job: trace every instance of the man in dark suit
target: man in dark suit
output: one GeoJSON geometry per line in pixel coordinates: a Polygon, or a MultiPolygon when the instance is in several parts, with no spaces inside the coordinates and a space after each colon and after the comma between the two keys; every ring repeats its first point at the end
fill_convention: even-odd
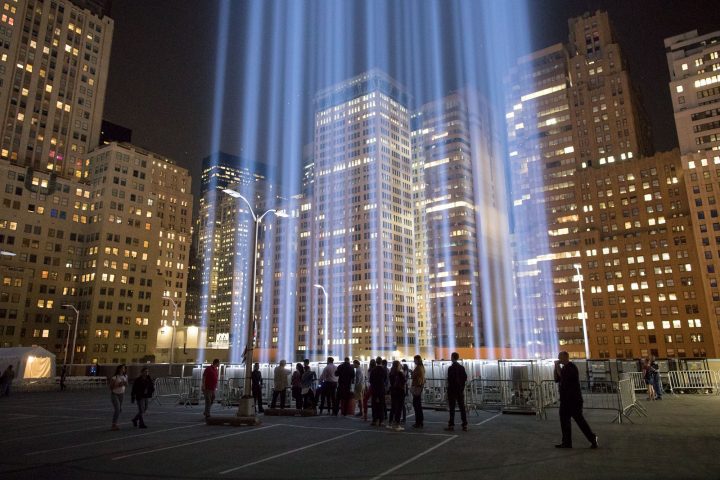
{"type": "Polygon", "coordinates": [[[562,434],[562,443],[557,445],[556,448],[572,448],[571,418],[574,419],[580,429],[591,444],[591,448],[598,448],[598,438],[592,430],[585,419],[582,412],[583,402],[580,385],[578,369],[569,359],[569,354],[565,350],[559,353],[558,359],[555,363],[555,369],[554,374],[555,380],[558,384],[560,397],[560,405],[559,412],[562,434]]]}

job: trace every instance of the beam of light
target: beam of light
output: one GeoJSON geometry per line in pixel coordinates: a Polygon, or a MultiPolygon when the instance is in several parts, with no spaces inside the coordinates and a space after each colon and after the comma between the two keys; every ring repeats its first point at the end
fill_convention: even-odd
{"type": "MultiPolygon", "coordinates": [[[[518,191],[517,181],[506,177],[510,169],[505,161],[505,102],[511,95],[505,77],[521,52],[528,52],[528,13],[525,1],[473,2],[464,0],[249,2],[223,7],[244,26],[242,39],[234,38],[234,69],[217,66],[217,74],[234,84],[225,106],[217,101],[218,93],[227,83],[216,78],[216,117],[230,109],[235,121],[213,124],[213,148],[220,149],[220,131],[252,172],[259,161],[269,165],[267,182],[247,185],[249,200],[265,207],[285,203],[291,219],[268,219],[261,229],[257,285],[249,285],[243,279],[252,263],[252,251],[233,252],[233,275],[238,297],[233,301],[231,361],[237,362],[247,340],[242,327],[251,295],[256,295],[258,322],[256,335],[262,362],[271,361],[271,351],[283,358],[379,354],[390,357],[395,350],[433,357],[433,347],[442,347],[443,356],[460,347],[471,349],[472,356],[495,356],[495,347],[512,347],[519,354],[543,354],[557,343],[548,276],[527,285],[526,269],[516,276],[510,237],[509,190],[518,191]],[[426,200],[428,211],[414,217],[405,197],[414,147],[418,149],[416,170],[428,186],[418,193],[419,205],[426,200]],[[303,142],[314,140],[314,177],[313,192],[301,192],[303,142]],[[419,348],[418,304],[406,304],[422,287],[426,304],[421,307],[433,334],[425,349],[419,348]],[[365,190],[350,176],[351,163],[360,158],[366,175],[362,183],[378,188],[365,190]],[[350,102],[365,93],[373,94],[366,111],[351,113],[350,102]],[[430,277],[421,281],[414,275],[413,261],[427,258],[430,277]],[[410,145],[410,113],[422,111],[416,131],[416,147],[410,145]],[[363,200],[356,211],[343,201],[355,186],[363,200]],[[384,92],[380,84],[396,80],[410,95],[384,92]],[[327,288],[329,313],[325,315],[323,294],[311,286],[319,283],[327,288]],[[303,205],[310,205],[310,225],[300,225],[303,205]],[[354,127],[359,124],[362,145],[354,145],[354,127]],[[414,248],[395,250],[396,242],[414,242],[414,248]],[[374,85],[362,90],[364,73],[374,85]],[[544,296],[540,306],[535,296],[538,285],[544,296]],[[392,149],[407,137],[407,148],[392,149]],[[413,236],[418,228],[426,228],[425,236],[413,236]],[[327,123],[320,115],[324,110],[332,118],[327,123]],[[399,206],[393,203],[392,194],[403,200],[399,206]],[[333,98],[342,90],[348,98],[333,98]],[[298,239],[299,230],[311,233],[298,239]]],[[[246,231],[238,211],[231,230],[240,246],[246,231]]],[[[540,212],[516,210],[515,223],[540,220],[523,218],[540,212]]],[[[227,48],[227,24],[220,34],[227,48]]]]}
{"type": "MultiPolygon", "coordinates": [[[[218,17],[218,27],[214,89],[210,149],[211,153],[219,150],[220,146],[221,128],[224,106],[228,37],[228,32],[230,20],[229,10],[230,4],[229,0],[223,0],[220,4],[220,13],[218,17]]],[[[206,235],[203,250],[200,255],[202,259],[200,306],[200,329],[207,331],[208,325],[208,314],[211,302],[210,295],[213,271],[216,228],[215,220],[216,216],[217,188],[217,180],[214,176],[210,181],[207,210],[202,220],[206,222],[205,231],[206,235]]],[[[205,344],[198,342],[198,359],[204,359],[205,344]]]]}

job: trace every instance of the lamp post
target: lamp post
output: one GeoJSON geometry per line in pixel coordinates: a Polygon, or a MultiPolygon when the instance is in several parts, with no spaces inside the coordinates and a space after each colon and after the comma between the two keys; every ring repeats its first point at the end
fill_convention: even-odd
{"type": "Polygon", "coordinates": [[[68,328],[66,336],[66,340],[63,365],[67,365],[67,357],[69,345],[70,329],[73,326],[72,323],[65,320],[66,325],[68,325],[68,328]]]}
{"type": "Polygon", "coordinates": [[[324,296],[324,332],[325,336],[324,347],[324,356],[326,359],[329,355],[329,343],[330,337],[328,331],[329,326],[328,309],[328,294],[326,290],[323,285],[318,284],[314,284],[314,287],[319,289],[323,292],[324,296]]]}
{"type": "Polygon", "coordinates": [[[169,374],[172,375],[172,366],[174,362],[174,343],[176,331],[177,321],[177,317],[178,305],[176,301],[172,298],[168,296],[163,296],[163,299],[168,300],[172,303],[173,307],[173,319],[171,332],[170,360],[169,358],[169,374]]]}
{"type": "Polygon", "coordinates": [[[245,202],[254,221],[254,242],[251,250],[253,255],[253,266],[251,272],[251,305],[247,327],[247,343],[244,354],[246,366],[244,382],[244,395],[239,401],[237,416],[242,417],[254,417],[254,412],[253,399],[251,394],[252,386],[251,381],[252,367],[254,360],[254,348],[255,340],[254,336],[255,328],[255,291],[257,270],[257,255],[259,228],[263,218],[269,213],[273,213],[278,217],[287,217],[286,213],[277,211],[276,209],[268,209],[264,213],[257,215],[250,202],[243,195],[236,191],[228,188],[221,191],[236,199],[240,199],[245,202]]]}
{"type": "MultiPolygon", "coordinates": [[[[74,364],[74,356],[76,348],[77,331],[79,320],[79,311],[74,305],[70,304],[64,304],[63,307],[72,309],[75,312],[76,316],[74,328],[73,344],[73,348],[71,356],[71,365],[74,364]]],[[[69,335],[69,330],[68,333],[69,335]]]]}
{"type": "Polygon", "coordinates": [[[14,257],[17,255],[13,252],[12,252],[4,250],[0,250],[0,256],[10,257],[14,257]]]}
{"type": "Polygon", "coordinates": [[[587,327],[586,315],[584,303],[582,284],[582,280],[583,278],[580,272],[581,266],[580,264],[574,264],[574,268],[576,269],[578,285],[579,285],[579,292],[583,330],[585,350],[586,359],[590,360],[589,345],[587,327]]]}

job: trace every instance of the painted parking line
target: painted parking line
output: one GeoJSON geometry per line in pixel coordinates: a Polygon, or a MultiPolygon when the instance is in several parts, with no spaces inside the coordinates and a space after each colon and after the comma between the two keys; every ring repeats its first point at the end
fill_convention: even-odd
{"type": "MultiPolygon", "coordinates": [[[[79,432],[96,430],[103,429],[107,429],[107,425],[105,424],[100,426],[78,429],[68,430],[64,430],[56,432],[47,433],[28,436],[22,437],[14,437],[6,439],[0,439],[0,444],[9,442],[13,442],[46,437],[79,432]]],[[[122,425],[130,425],[130,421],[125,424],[119,424],[122,425]]]]}
{"type": "Polygon", "coordinates": [[[120,460],[132,457],[139,456],[182,447],[207,442],[254,432],[271,428],[277,425],[269,425],[263,427],[251,429],[229,434],[211,437],[175,445],[148,450],[146,450],[116,457],[111,460],[120,460]]]}
{"type": "Polygon", "coordinates": [[[447,438],[438,444],[431,447],[399,464],[372,478],[371,480],[376,480],[380,479],[413,462],[419,458],[425,455],[449,442],[457,438],[457,435],[454,435],[449,438],[447,438]]]}
{"type": "Polygon", "coordinates": [[[103,440],[83,443],[81,444],[69,445],[52,449],[48,449],[31,452],[25,454],[26,456],[30,456],[59,451],[92,445],[114,442],[115,441],[132,441],[132,439],[139,437],[148,436],[175,430],[190,428],[206,424],[197,424],[187,425],[165,429],[134,435],[121,436],[119,437],[103,440]]]}
{"type": "Polygon", "coordinates": [[[260,460],[219,472],[222,475],[227,474],[245,468],[269,461],[277,458],[295,453],[304,450],[345,437],[352,435],[359,432],[359,430],[355,430],[350,432],[308,445],[265,458],[260,460]]]}
{"type": "Polygon", "coordinates": [[[398,434],[409,435],[432,436],[440,436],[444,437],[453,436],[452,434],[440,433],[434,433],[411,431],[401,431],[399,432],[391,429],[381,428],[376,428],[372,427],[367,429],[360,429],[340,427],[329,427],[307,426],[285,423],[278,423],[278,425],[301,429],[332,430],[356,432],[378,433],[385,434],[398,434]]]}
{"type": "Polygon", "coordinates": [[[502,416],[502,412],[500,412],[493,416],[473,425],[478,426],[488,422],[500,416],[502,416]]]}

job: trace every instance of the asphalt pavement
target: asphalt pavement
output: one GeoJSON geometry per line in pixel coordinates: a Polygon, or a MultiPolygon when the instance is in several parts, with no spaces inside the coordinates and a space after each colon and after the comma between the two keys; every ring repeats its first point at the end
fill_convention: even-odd
{"type": "MultiPolygon", "coordinates": [[[[666,395],[662,401],[643,402],[649,416],[631,416],[632,422],[613,423],[614,413],[606,411],[586,411],[586,418],[599,437],[600,449],[592,450],[574,425],[574,449],[554,449],[561,438],[556,408],[549,410],[547,419],[489,411],[471,412],[469,431],[445,432],[448,412],[425,410],[425,428],[419,431],[409,427],[415,421],[410,411],[406,430],[400,432],[371,426],[357,417],[262,417],[259,427],[208,426],[203,422],[202,407],[152,403],[146,417],[147,429],[134,428],[130,421],[136,410],[126,395],[119,431],[110,431],[112,411],[109,395],[104,390],[13,394],[0,400],[0,476],[3,480],[39,478],[66,479],[197,479],[201,478],[308,479],[552,479],[572,478],[595,479],[720,479],[720,395],[666,395]]],[[[233,415],[235,409],[214,405],[212,415],[233,415]]]]}

